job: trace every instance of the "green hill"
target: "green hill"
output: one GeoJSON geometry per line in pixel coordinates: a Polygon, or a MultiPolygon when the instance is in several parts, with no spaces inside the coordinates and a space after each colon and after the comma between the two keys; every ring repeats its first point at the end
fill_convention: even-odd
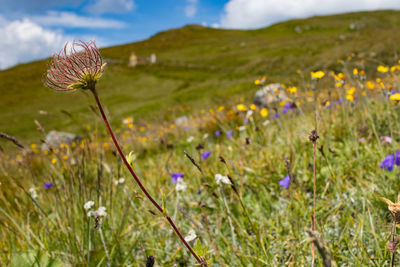
{"type": "MultiPolygon", "coordinates": [[[[232,30],[216,29],[192,25],[159,33],[144,41],[102,49],[102,54],[110,63],[98,86],[101,98],[111,115],[111,120],[118,124],[124,116],[133,116],[136,120],[168,118],[172,114],[176,115],[187,111],[187,107],[198,108],[206,108],[211,104],[227,102],[228,98],[239,93],[250,98],[256,89],[252,82],[257,76],[267,74],[269,82],[297,83],[301,77],[295,73],[298,68],[306,72],[318,69],[343,69],[336,60],[352,55],[366,60],[366,65],[373,65],[372,72],[378,64],[393,63],[400,51],[400,11],[377,11],[344,14],[289,21],[258,30],[232,30]],[[130,54],[134,51],[141,61],[154,52],[157,56],[157,64],[143,63],[134,68],[127,67],[130,54]]],[[[2,111],[0,115],[0,130],[15,136],[23,142],[38,142],[40,135],[34,123],[35,118],[48,130],[55,129],[69,131],[80,131],[85,125],[93,123],[93,116],[88,104],[93,104],[91,97],[82,96],[80,92],[64,94],[53,92],[42,85],[41,79],[46,70],[47,59],[17,66],[0,72],[0,104],[2,111]]],[[[1,140],[0,145],[4,146],[5,142],[1,140]]]]}

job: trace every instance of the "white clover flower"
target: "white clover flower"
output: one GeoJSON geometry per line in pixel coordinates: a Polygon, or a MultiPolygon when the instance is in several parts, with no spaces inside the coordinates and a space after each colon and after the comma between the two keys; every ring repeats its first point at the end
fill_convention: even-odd
{"type": "Polygon", "coordinates": [[[244,126],[241,126],[237,129],[240,131],[245,131],[246,130],[246,126],[242,125],[244,126]]]}
{"type": "Polygon", "coordinates": [[[215,180],[218,185],[225,184],[230,185],[232,184],[230,180],[227,176],[224,176],[220,174],[215,174],[215,180]]]}
{"type": "Polygon", "coordinates": [[[187,139],[187,142],[190,143],[194,140],[194,137],[193,136],[189,136],[187,139]]]}
{"type": "Polygon", "coordinates": [[[188,242],[195,240],[197,237],[196,232],[192,229],[191,229],[188,234],[188,235],[184,237],[184,239],[187,243],[188,242]]]}
{"type": "Polygon", "coordinates": [[[94,204],[94,201],[89,201],[84,204],[84,209],[87,210],[91,209],[94,204]]]}
{"type": "Polygon", "coordinates": [[[207,133],[203,135],[203,139],[207,139],[209,137],[208,133],[207,133]]]}
{"type": "Polygon", "coordinates": [[[34,199],[36,199],[38,196],[36,191],[35,188],[33,188],[33,187],[29,189],[30,196],[34,199]]]}
{"type": "Polygon", "coordinates": [[[178,179],[176,186],[176,191],[185,191],[187,187],[187,186],[183,179],[178,179]]]}

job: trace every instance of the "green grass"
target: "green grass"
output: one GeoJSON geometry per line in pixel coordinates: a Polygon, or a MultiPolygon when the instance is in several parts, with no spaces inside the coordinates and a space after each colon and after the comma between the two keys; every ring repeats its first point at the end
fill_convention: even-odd
{"type": "MultiPolygon", "coordinates": [[[[125,59],[133,50],[145,54],[157,49],[162,62],[154,66],[143,65],[131,70],[122,64],[110,65],[99,83],[99,92],[125,153],[132,151],[138,156],[132,167],[159,204],[165,199],[165,206],[184,236],[194,229],[198,240],[189,242],[193,246],[199,241],[206,249],[206,258],[215,266],[305,266],[311,264],[311,242],[306,231],[311,225],[313,184],[312,179],[313,147],[308,138],[309,132],[317,127],[319,136],[315,167],[317,176],[316,228],[338,266],[390,266],[390,252],[387,248],[390,237],[392,217],[380,195],[395,201],[400,187],[400,165],[390,172],[379,167],[379,163],[389,154],[397,153],[400,142],[400,106],[386,98],[387,88],[398,89],[400,84],[399,73],[376,73],[376,66],[382,62],[391,66],[397,63],[392,42],[396,37],[386,39],[398,25],[397,11],[368,12],[292,21],[253,31],[227,31],[191,26],[158,34],[147,41],[103,50],[106,58],[125,59]],[[298,87],[298,92],[289,96],[300,108],[283,115],[280,104],[270,105],[268,118],[261,117],[259,108],[252,114],[237,111],[236,103],[249,104],[250,97],[256,88],[252,84],[255,77],[266,72],[270,81],[293,81],[298,87]],[[187,190],[178,193],[169,176],[176,172],[184,173],[187,190]],[[171,120],[183,113],[189,114],[189,130],[171,126],[171,120]],[[341,71],[346,75],[345,88],[337,88],[328,70],[341,71]],[[232,177],[236,191],[228,185],[218,185],[214,179],[217,173],[232,177]],[[320,68],[326,70],[327,75],[319,81],[310,80],[308,71],[320,68]],[[290,162],[291,184],[287,190],[279,186],[279,181],[288,174],[285,159],[290,162]],[[355,36],[348,42],[332,44],[332,38],[344,32],[355,36]],[[334,103],[341,97],[346,100],[347,89],[355,87],[354,102],[334,103]],[[354,67],[366,69],[366,81],[351,74],[354,67]],[[298,25],[312,25],[303,35],[295,34],[293,28],[298,25]],[[119,122],[128,115],[136,117],[132,128],[119,122]],[[348,24],[355,21],[363,26],[359,32],[348,31],[348,24]],[[203,174],[184,156],[186,150],[202,168],[203,174]],[[315,99],[307,97],[310,90],[309,82],[316,85],[315,99]],[[212,151],[208,160],[201,160],[202,151],[212,151]],[[392,137],[392,143],[382,144],[382,136],[392,137]],[[367,80],[374,83],[375,90],[365,89],[367,80]],[[294,43],[309,40],[308,49],[294,43]],[[225,137],[228,130],[233,130],[233,138],[225,137]],[[194,51],[203,51],[204,55],[189,55],[194,51]],[[247,40],[245,49],[241,46],[239,40],[247,40]],[[218,138],[213,135],[219,129],[223,134],[218,138]],[[181,57],[179,62],[168,56],[173,55],[181,57]],[[279,119],[272,119],[278,110],[281,115],[279,119]],[[198,144],[205,146],[201,151],[195,149],[198,144]],[[347,59],[357,48],[359,53],[347,59]],[[224,111],[216,112],[222,103],[224,111]],[[376,80],[379,76],[385,89],[376,80]],[[243,124],[247,115],[249,123],[243,124]],[[330,100],[331,107],[324,106],[330,100]],[[377,52],[372,58],[370,51],[377,52]]],[[[111,266],[143,266],[148,255],[154,255],[157,266],[193,266],[195,261],[171,230],[165,220],[145,198],[119,159],[100,119],[89,107],[93,102],[91,96],[83,93],[57,94],[41,88],[39,76],[44,70],[44,62],[34,62],[1,72],[1,83],[10,85],[10,93],[4,99],[8,104],[2,117],[14,122],[7,129],[27,143],[31,139],[39,143],[33,120],[38,118],[46,129],[76,130],[81,132],[82,140],[70,146],[64,146],[45,153],[35,146],[22,150],[0,150],[0,262],[6,266],[107,266],[107,256],[93,218],[89,218],[83,207],[88,200],[95,201],[94,209],[104,205],[108,215],[100,221],[111,266]],[[14,75],[21,75],[26,70],[32,75],[32,86],[24,92],[18,85],[27,82],[15,78],[15,88],[11,86],[14,75]],[[125,183],[116,186],[115,180],[125,177],[125,183]],[[45,182],[54,182],[50,190],[43,187],[45,182]],[[44,118],[38,112],[46,109],[50,114],[44,118]],[[34,188],[38,196],[33,198],[29,188],[34,188]],[[72,114],[72,118],[59,111],[66,110],[72,114]]],[[[315,266],[323,266],[321,256],[317,253],[315,266]]]]}
{"type": "MultiPolygon", "coordinates": [[[[251,115],[244,131],[236,130],[242,125],[247,112],[237,112],[227,104],[222,112],[195,112],[190,118],[190,129],[171,128],[163,121],[145,127],[141,132],[137,123],[133,129],[118,125],[118,137],[126,154],[132,149],[138,156],[133,166],[146,187],[160,204],[165,195],[167,212],[173,217],[185,236],[192,228],[207,251],[205,257],[212,262],[210,266],[305,266],[311,263],[311,242],[305,230],[311,227],[312,201],[312,144],[308,139],[308,133],[317,126],[319,135],[316,165],[317,181],[317,230],[338,265],[371,266],[388,266],[391,253],[386,249],[390,236],[390,214],[380,196],[395,200],[400,184],[398,178],[400,167],[396,166],[392,172],[378,168],[385,155],[397,152],[399,141],[399,108],[381,94],[386,90],[365,90],[358,79],[347,75],[346,86],[356,86],[355,101],[329,107],[322,106],[325,100],[334,101],[346,95],[346,90],[332,87],[333,79],[325,76],[317,85],[318,102],[307,100],[305,84],[291,98],[299,103],[302,112],[292,111],[275,120],[271,119],[275,111],[270,107],[269,123],[259,115],[259,108],[251,115]],[[170,178],[172,172],[182,172],[188,188],[183,192],[177,192],[170,178]],[[237,194],[229,185],[217,185],[214,178],[217,173],[230,176],[235,183],[237,194]],[[285,158],[290,162],[291,182],[289,189],[281,188],[278,183],[287,173],[285,158]],[[204,146],[203,151],[211,151],[211,157],[203,161],[195,146],[201,142],[204,146]],[[185,150],[202,166],[203,174],[184,156],[185,150]],[[379,139],[383,136],[393,137],[392,143],[384,145],[379,139]],[[224,134],[230,129],[234,130],[233,138],[227,139],[224,134]],[[222,137],[216,138],[213,133],[217,130],[222,130],[222,137]],[[327,91],[318,85],[331,84],[327,91]],[[186,141],[189,136],[195,137],[193,142],[186,141]],[[220,155],[225,159],[226,165],[221,162],[220,155]],[[315,121],[314,107],[318,115],[315,121]]],[[[86,132],[82,141],[71,147],[58,148],[46,154],[34,148],[20,152],[16,157],[2,152],[0,164],[0,245],[3,249],[0,255],[0,261],[13,266],[40,266],[106,266],[107,260],[99,230],[93,230],[94,222],[83,208],[84,203],[90,200],[95,201],[94,209],[105,205],[108,215],[100,221],[112,266],[143,266],[147,256],[154,255],[158,266],[192,266],[195,262],[171,231],[166,222],[143,195],[118,158],[99,118],[92,114],[91,119],[96,128],[86,132]],[[28,190],[34,187],[39,197],[32,199],[28,190]],[[126,182],[120,186],[113,183],[120,177],[125,177],[126,182]],[[55,184],[49,189],[44,189],[43,184],[50,181],[55,184]]],[[[386,87],[398,87],[400,76],[378,73],[386,87]]],[[[357,61],[345,61],[345,73],[357,65],[357,61]]],[[[316,266],[322,266],[321,256],[317,254],[316,266]]]]}
{"type": "MultiPolygon", "coordinates": [[[[179,105],[186,105],[198,109],[226,102],[227,97],[238,95],[251,97],[256,89],[251,82],[259,75],[267,74],[269,82],[297,83],[301,80],[295,73],[297,69],[307,72],[321,68],[340,69],[337,59],[353,55],[366,60],[366,64],[375,68],[377,64],[393,62],[399,53],[399,11],[378,11],[346,14],[289,21],[258,30],[231,30],[215,29],[192,25],[159,33],[145,41],[102,49],[102,55],[116,63],[110,65],[98,86],[107,108],[117,118],[128,115],[134,116],[136,120],[155,120],[166,117],[166,110],[173,108],[167,113],[177,115],[183,113],[179,105]],[[155,65],[141,65],[136,68],[127,68],[128,59],[133,50],[140,58],[156,53],[159,62],[155,65]],[[351,22],[358,26],[356,30],[349,29],[351,22]],[[295,27],[300,27],[304,30],[300,33],[295,32],[295,27]],[[345,41],[340,40],[341,35],[345,36],[345,41]]],[[[41,136],[35,129],[34,120],[41,122],[47,131],[57,129],[67,131],[82,132],[82,125],[91,124],[91,111],[87,108],[89,103],[94,104],[90,99],[79,97],[74,94],[62,94],[53,92],[42,85],[41,78],[46,70],[46,60],[16,66],[0,72],[0,90],[2,111],[0,115],[0,128],[26,143],[36,142],[41,136]],[[65,110],[74,116],[73,122],[60,111],[65,110]],[[50,115],[39,115],[38,110],[48,111],[50,115]]],[[[8,144],[1,140],[0,145],[4,146],[8,144]]],[[[113,120],[113,124],[119,123],[113,120]]]]}

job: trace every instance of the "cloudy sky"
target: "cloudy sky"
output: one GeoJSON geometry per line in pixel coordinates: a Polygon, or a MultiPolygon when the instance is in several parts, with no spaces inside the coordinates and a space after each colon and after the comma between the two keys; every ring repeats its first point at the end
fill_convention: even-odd
{"type": "Polygon", "coordinates": [[[95,39],[98,45],[102,47],[145,39],[160,31],[172,28],[194,23],[212,27],[249,29],[264,27],[274,23],[294,18],[302,18],[311,16],[363,10],[388,9],[400,9],[400,0],[278,0],[0,0],[0,69],[7,68],[19,63],[47,57],[58,50],[69,40],[86,40],[95,39]]]}

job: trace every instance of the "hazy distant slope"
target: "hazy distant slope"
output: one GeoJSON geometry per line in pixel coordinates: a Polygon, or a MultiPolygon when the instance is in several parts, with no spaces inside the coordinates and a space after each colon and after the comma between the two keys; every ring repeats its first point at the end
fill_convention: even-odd
{"type": "MultiPolygon", "coordinates": [[[[267,74],[271,82],[297,81],[296,69],[307,71],[322,68],[338,68],[336,59],[346,57],[354,52],[356,57],[365,58],[367,64],[393,63],[400,51],[400,11],[378,11],[354,13],[289,21],[258,30],[221,30],[192,25],[159,33],[145,41],[102,49],[103,56],[114,63],[110,64],[98,86],[100,95],[111,114],[113,122],[120,122],[121,116],[132,115],[138,119],[149,117],[163,118],[172,114],[166,109],[179,109],[179,104],[187,104],[194,107],[206,107],[211,102],[223,102],[232,94],[245,92],[252,93],[255,89],[251,82],[258,74],[267,74]],[[139,57],[146,57],[153,53],[157,54],[158,62],[154,65],[145,64],[134,68],[127,68],[128,58],[133,50],[139,57]]],[[[16,136],[22,140],[38,141],[40,136],[33,121],[37,118],[47,130],[55,129],[77,131],[85,124],[91,124],[94,116],[88,107],[92,100],[81,93],[63,94],[53,92],[43,87],[41,79],[46,69],[46,61],[39,61],[17,66],[0,72],[0,130],[16,136]],[[47,111],[50,115],[40,115],[39,110],[47,111]],[[60,111],[66,110],[72,117],[60,111]]]]}

